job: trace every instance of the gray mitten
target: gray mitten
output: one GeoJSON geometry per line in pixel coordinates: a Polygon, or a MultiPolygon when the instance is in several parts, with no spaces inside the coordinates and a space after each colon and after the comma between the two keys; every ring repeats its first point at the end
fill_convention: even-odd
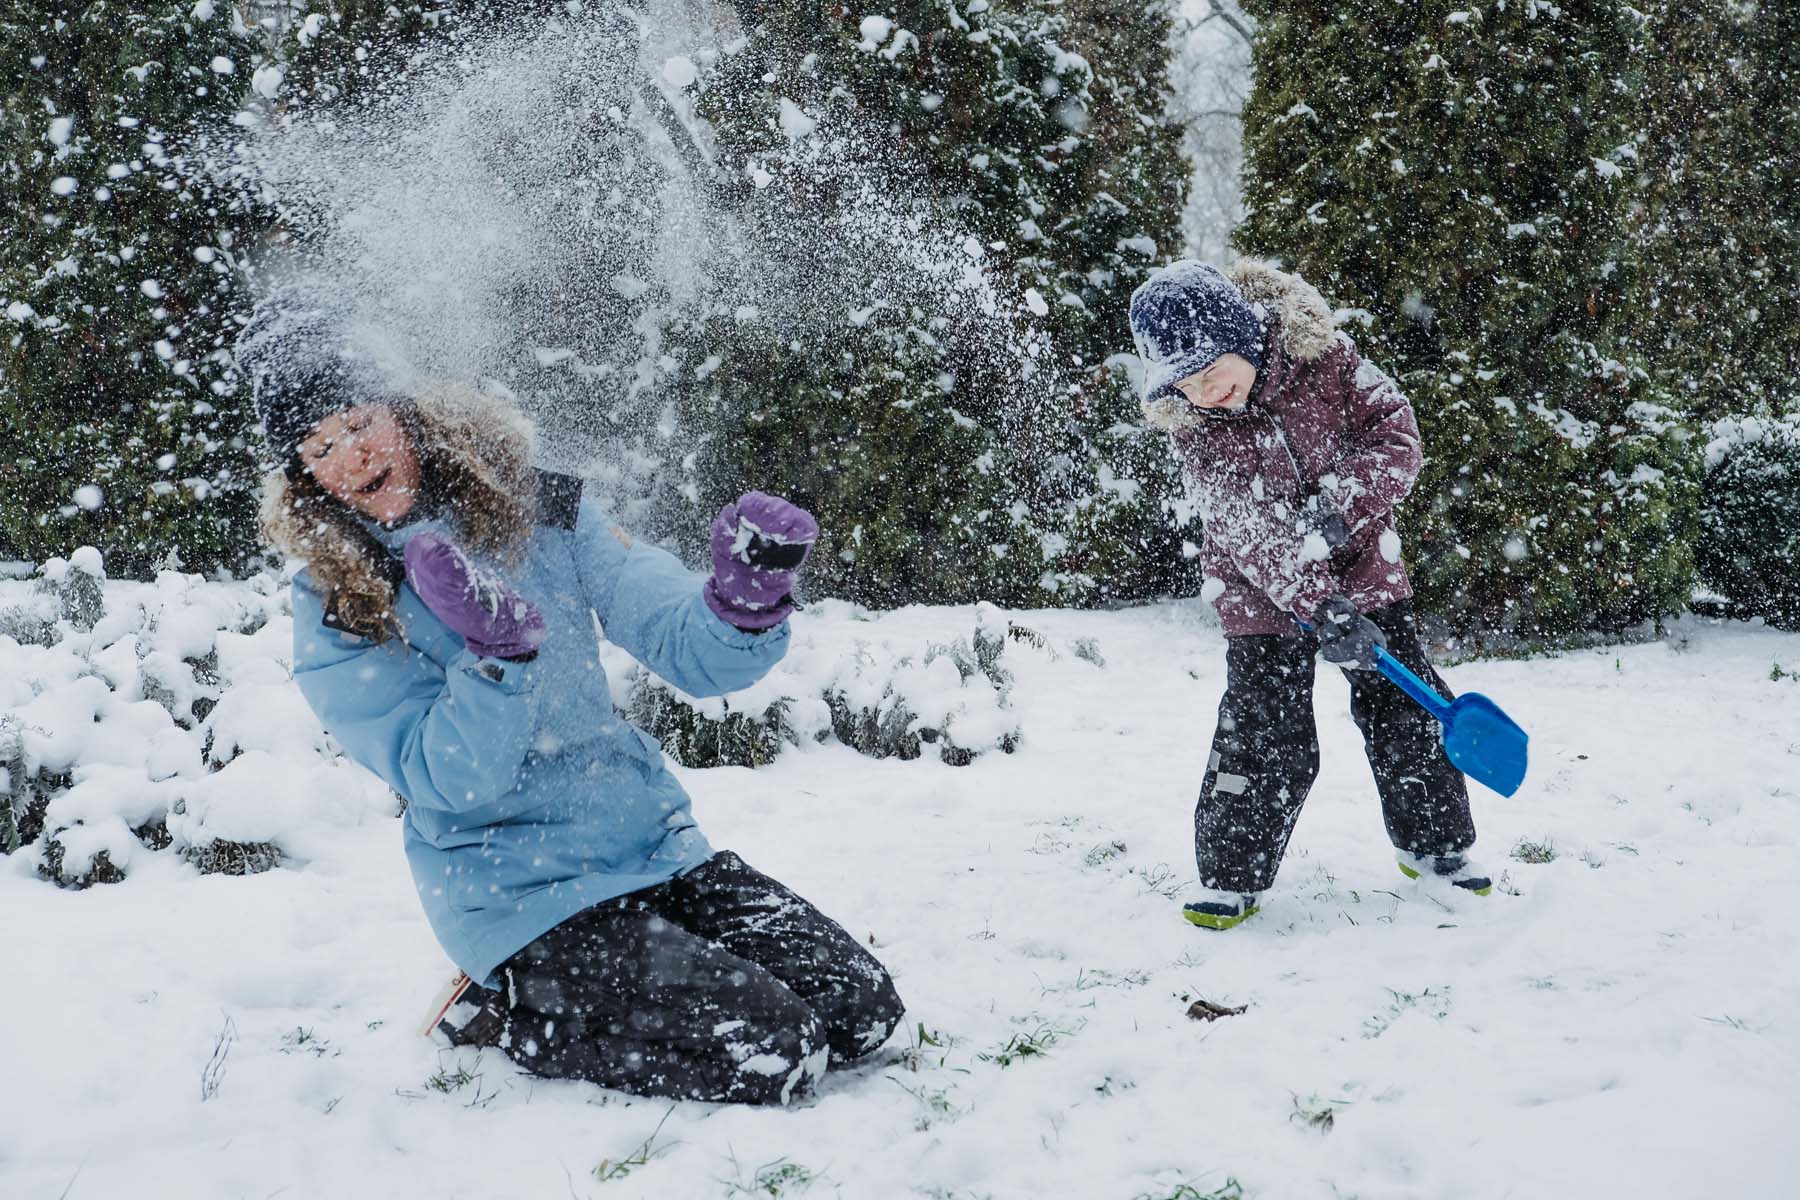
{"type": "Polygon", "coordinates": [[[1327,661],[1347,669],[1373,670],[1377,667],[1375,647],[1387,647],[1386,636],[1381,629],[1359,611],[1353,602],[1341,595],[1335,595],[1321,605],[1313,619],[1313,630],[1319,642],[1321,656],[1327,661]]]}

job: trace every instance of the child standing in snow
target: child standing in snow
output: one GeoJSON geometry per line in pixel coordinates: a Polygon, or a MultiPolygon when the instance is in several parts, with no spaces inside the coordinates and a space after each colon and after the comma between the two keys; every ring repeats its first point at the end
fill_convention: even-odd
{"type": "Polygon", "coordinates": [[[1450,697],[1424,654],[1392,510],[1409,491],[1421,465],[1420,439],[1412,409],[1388,375],[1361,357],[1318,292],[1299,277],[1246,261],[1227,274],[1199,262],[1179,261],[1153,274],[1132,296],[1129,319],[1145,366],[1144,409],[1150,423],[1170,431],[1202,508],[1206,590],[1221,617],[1227,639],[1227,685],[1196,812],[1195,838],[1202,897],[1184,909],[1190,922],[1209,929],[1231,928],[1251,915],[1274,878],[1320,762],[1312,696],[1315,652],[1344,669],[1351,686],[1351,714],[1363,735],[1391,841],[1407,876],[1432,876],[1484,896],[1492,886],[1466,859],[1475,836],[1464,779],[1444,754],[1437,722],[1374,670],[1377,645],[1450,697]]]}
{"type": "Polygon", "coordinates": [[[688,693],[718,696],[750,685],[785,654],[793,581],[819,531],[811,515],[784,500],[752,492],[722,510],[712,530],[713,575],[702,582],[665,552],[630,541],[580,495],[580,481],[530,468],[532,429],[511,406],[484,398],[403,391],[352,349],[332,319],[291,299],[254,320],[238,346],[269,444],[281,466],[269,479],[263,523],[276,548],[307,563],[293,583],[295,681],[342,749],[405,796],[404,847],[424,909],[445,951],[471,980],[438,1029],[455,1044],[498,1045],[526,1070],[654,1096],[781,1104],[810,1092],[826,1065],[868,1055],[895,1029],[903,1009],[886,971],[851,935],[782,885],[706,843],[656,743],[614,712],[594,629],[688,693]]]}

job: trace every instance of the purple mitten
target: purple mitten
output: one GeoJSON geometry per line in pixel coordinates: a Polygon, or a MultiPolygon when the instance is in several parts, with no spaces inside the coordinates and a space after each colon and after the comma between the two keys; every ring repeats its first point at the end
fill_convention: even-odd
{"type": "Polygon", "coordinates": [[[791,593],[796,575],[818,537],[819,525],[811,514],[789,501],[759,492],[749,492],[722,509],[712,526],[710,544],[713,572],[705,587],[705,599],[710,609],[725,622],[744,630],[763,631],[783,622],[795,608],[791,593]]]}
{"type": "Polygon", "coordinates": [[[517,659],[531,656],[546,637],[546,626],[538,608],[497,577],[482,574],[452,542],[437,533],[422,533],[408,541],[404,553],[406,579],[428,608],[464,639],[469,650],[478,656],[517,659]]]}

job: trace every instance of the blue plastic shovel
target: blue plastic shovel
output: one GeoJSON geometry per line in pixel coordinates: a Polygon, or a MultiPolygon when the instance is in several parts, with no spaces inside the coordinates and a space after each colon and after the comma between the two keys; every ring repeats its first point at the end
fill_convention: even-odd
{"type": "Polygon", "coordinates": [[[1510,796],[1521,786],[1527,770],[1529,735],[1491,699],[1479,693],[1466,693],[1447,703],[1431,686],[1378,645],[1375,649],[1378,670],[1443,725],[1443,745],[1450,762],[1462,772],[1500,794],[1510,796]]]}
{"type": "MultiPolygon", "coordinates": [[[[1500,794],[1510,796],[1522,785],[1528,762],[1528,734],[1491,699],[1479,693],[1465,693],[1449,703],[1428,684],[1379,645],[1375,647],[1377,669],[1442,724],[1445,753],[1456,769],[1500,794]]],[[[1310,623],[1296,621],[1305,632],[1313,632],[1310,623]]]]}

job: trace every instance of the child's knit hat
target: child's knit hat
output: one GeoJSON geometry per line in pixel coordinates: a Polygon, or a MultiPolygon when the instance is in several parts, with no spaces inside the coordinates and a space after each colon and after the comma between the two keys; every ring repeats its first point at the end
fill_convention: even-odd
{"type": "Polygon", "coordinates": [[[286,467],[318,421],[338,412],[373,402],[402,408],[409,403],[385,372],[356,340],[325,297],[295,285],[276,292],[259,305],[233,349],[236,365],[252,384],[254,403],[266,441],[277,463],[286,467]]]}
{"type": "Polygon", "coordinates": [[[1139,355],[1146,361],[1142,398],[1147,406],[1176,396],[1176,382],[1206,368],[1227,352],[1240,355],[1260,371],[1264,360],[1264,322],[1236,287],[1218,268],[1192,260],[1179,260],[1153,273],[1131,296],[1129,318],[1139,355]]]}

